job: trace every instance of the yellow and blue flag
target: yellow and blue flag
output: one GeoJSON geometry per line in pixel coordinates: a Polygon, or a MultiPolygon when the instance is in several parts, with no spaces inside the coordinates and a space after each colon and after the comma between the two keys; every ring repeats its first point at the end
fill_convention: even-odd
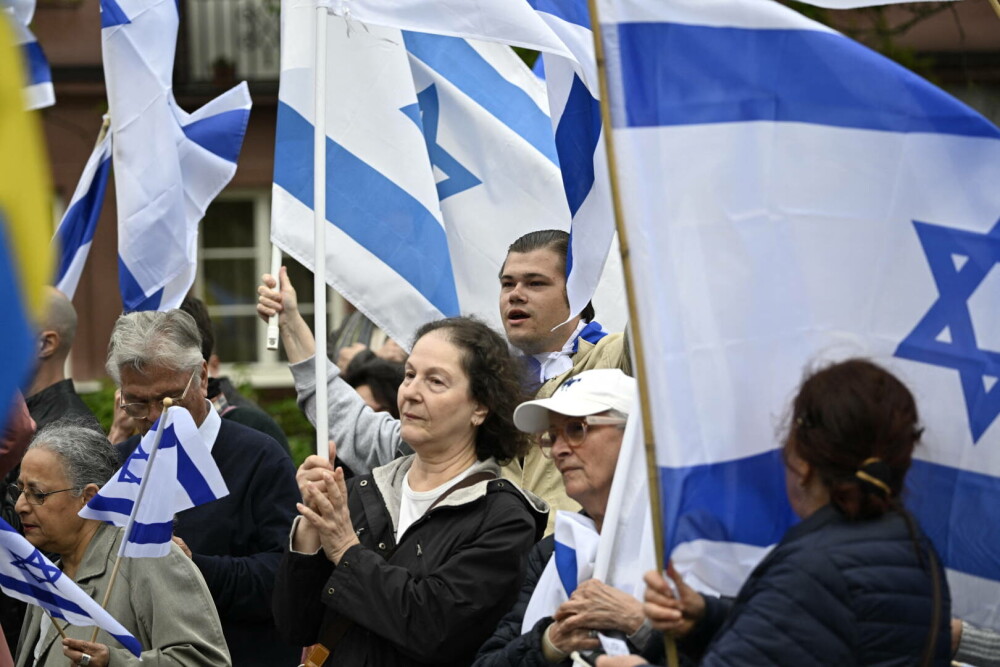
{"type": "Polygon", "coordinates": [[[14,391],[29,380],[35,356],[36,326],[45,305],[44,287],[52,276],[50,179],[43,148],[41,130],[34,112],[24,111],[23,82],[23,66],[8,23],[0,20],[0,284],[5,286],[9,299],[5,305],[0,332],[0,423],[6,419],[6,408],[14,391]]]}

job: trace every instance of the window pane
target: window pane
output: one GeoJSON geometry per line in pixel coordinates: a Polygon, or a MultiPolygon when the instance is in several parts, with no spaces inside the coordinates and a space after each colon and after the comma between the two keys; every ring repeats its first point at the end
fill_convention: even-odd
{"type": "Polygon", "coordinates": [[[203,261],[204,302],[209,306],[246,304],[255,305],[257,300],[256,289],[258,282],[255,270],[255,261],[251,259],[213,259],[203,261]]]}
{"type": "Polygon", "coordinates": [[[208,208],[201,224],[202,241],[204,248],[254,247],[254,202],[250,200],[224,200],[213,202],[208,208]]]}
{"type": "Polygon", "coordinates": [[[212,317],[215,337],[215,352],[222,362],[257,362],[260,352],[257,348],[257,339],[256,334],[257,320],[256,316],[249,316],[212,317]]]}
{"type": "Polygon", "coordinates": [[[284,263],[287,268],[289,277],[297,293],[298,302],[303,304],[312,303],[314,299],[313,278],[313,273],[309,270],[290,257],[285,256],[283,259],[284,263]]]}

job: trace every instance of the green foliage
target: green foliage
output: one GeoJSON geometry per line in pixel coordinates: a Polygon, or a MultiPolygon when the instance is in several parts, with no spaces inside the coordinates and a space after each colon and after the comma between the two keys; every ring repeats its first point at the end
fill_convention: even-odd
{"type": "MultiPolygon", "coordinates": [[[[260,404],[261,408],[271,416],[285,433],[288,440],[296,467],[302,463],[306,457],[315,452],[315,430],[298,407],[294,397],[286,397],[269,400],[263,397],[245,381],[239,385],[240,391],[260,404]]],[[[98,391],[81,394],[81,397],[98,419],[105,432],[109,431],[114,415],[114,397],[116,386],[109,380],[105,380],[98,391]]]]}
{"type": "Polygon", "coordinates": [[[98,391],[81,394],[81,398],[97,418],[106,434],[110,429],[114,417],[115,401],[114,396],[116,388],[110,380],[105,380],[101,382],[101,387],[98,391]]]}

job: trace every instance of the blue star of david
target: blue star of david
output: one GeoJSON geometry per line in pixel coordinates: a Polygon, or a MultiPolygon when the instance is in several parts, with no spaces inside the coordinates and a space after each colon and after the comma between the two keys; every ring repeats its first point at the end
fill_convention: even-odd
{"type": "Polygon", "coordinates": [[[1000,352],[982,349],[977,342],[968,305],[968,301],[996,263],[1000,263],[1000,219],[992,229],[985,234],[949,228],[917,221],[913,223],[926,255],[939,293],[938,298],[908,336],[900,344],[895,353],[897,357],[957,370],[960,377],[973,443],[977,442],[1000,414],[1000,368],[1000,352]],[[987,390],[987,380],[993,380],[992,386],[987,390]]]}
{"type": "Polygon", "coordinates": [[[130,471],[130,466],[132,462],[136,461],[149,459],[149,454],[143,451],[140,443],[135,451],[126,461],[122,467],[118,477],[118,482],[138,484],[141,484],[141,478],[130,471]]]}
{"type": "Polygon", "coordinates": [[[27,558],[23,558],[16,556],[12,564],[28,573],[32,577],[39,583],[54,583],[62,574],[61,570],[45,560],[42,554],[36,549],[27,558]],[[36,569],[39,574],[35,574],[36,569]]]}
{"type": "Polygon", "coordinates": [[[436,184],[439,197],[442,200],[481,184],[480,180],[437,143],[437,136],[440,111],[436,85],[430,85],[418,94],[418,103],[406,106],[400,109],[408,117],[423,130],[431,164],[448,176],[436,184]]]}

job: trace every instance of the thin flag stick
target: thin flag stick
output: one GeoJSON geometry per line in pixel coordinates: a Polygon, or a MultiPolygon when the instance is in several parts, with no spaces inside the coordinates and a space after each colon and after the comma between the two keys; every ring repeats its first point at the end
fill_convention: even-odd
{"type": "MultiPolygon", "coordinates": [[[[159,419],[159,425],[155,433],[149,456],[130,515],[125,527],[114,566],[111,573],[106,591],[100,606],[105,610],[118,575],[130,533],[135,522],[135,517],[143,497],[164,431],[168,413],[173,401],[170,397],[163,399],[164,410],[159,419]]],[[[90,642],[95,642],[100,628],[95,626],[90,642]]]]}
{"type": "Polygon", "coordinates": [[[314,307],[316,406],[316,454],[326,460],[329,456],[327,441],[329,436],[328,421],[328,396],[326,378],[327,348],[326,267],[326,82],[328,12],[323,0],[318,0],[316,10],[316,52],[314,94],[314,243],[315,247],[314,266],[314,307]]]}
{"type": "MultiPolygon", "coordinates": [[[[277,350],[279,342],[279,333],[278,316],[277,313],[270,317],[267,324],[266,345],[266,350],[277,350]]],[[[275,278],[276,284],[275,288],[280,294],[281,286],[280,282],[281,254],[281,249],[276,245],[272,244],[270,271],[271,275],[275,278]]]]}
{"type": "MultiPolygon", "coordinates": [[[[62,639],[67,639],[67,635],[65,633],[63,628],[60,628],[55,618],[54,618],[49,610],[43,607],[43,609],[49,618],[51,623],[58,633],[62,639]]],[[[96,633],[94,634],[95,638],[96,638],[96,633]]]]}
{"type": "MultiPolygon", "coordinates": [[[[588,0],[588,5],[594,43],[599,86],[601,115],[608,166],[613,213],[618,236],[625,283],[633,353],[635,361],[640,406],[642,414],[654,545],[658,569],[665,570],[665,561],[659,480],[657,473],[656,454],[643,342],[628,239],[621,202],[614,142],[606,64],[597,0],[588,0]]],[[[664,636],[668,667],[675,667],[679,665],[676,642],[671,634],[664,636]]]]}

